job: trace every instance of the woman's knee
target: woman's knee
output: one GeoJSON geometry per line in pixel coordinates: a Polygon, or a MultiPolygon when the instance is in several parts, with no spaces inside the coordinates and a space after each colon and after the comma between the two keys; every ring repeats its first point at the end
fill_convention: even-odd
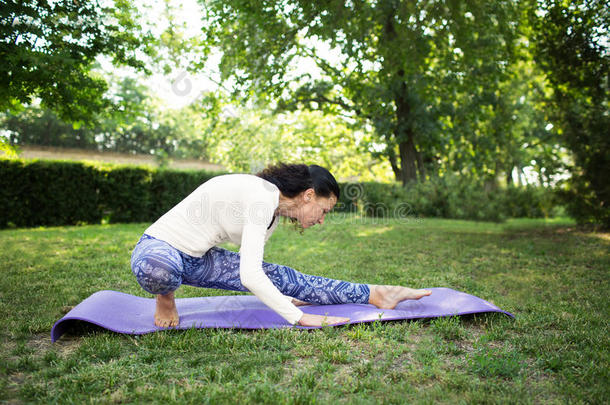
{"type": "Polygon", "coordinates": [[[166,265],[166,263],[160,263],[153,258],[147,258],[145,257],[133,263],[132,270],[140,286],[146,291],[152,294],[166,294],[176,290],[182,283],[182,278],[178,269],[166,265]]]}
{"type": "Polygon", "coordinates": [[[141,271],[136,274],[136,279],[143,289],[152,294],[167,294],[178,289],[182,283],[181,277],[170,270],[161,268],[155,268],[150,271],[141,271]]]}
{"type": "Polygon", "coordinates": [[[152,294],[166,294],[177,289],[182,283],[183,265],[181,256],[174,248],[162,241],[154,239],[144,239],[135,248],[131,258],[131,263],[132,271],[141,287],[148,292],[152,294]]]}

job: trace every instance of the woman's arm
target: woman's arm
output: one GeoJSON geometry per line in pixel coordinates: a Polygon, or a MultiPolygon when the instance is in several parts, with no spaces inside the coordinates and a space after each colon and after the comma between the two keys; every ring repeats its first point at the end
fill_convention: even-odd
{"type": "Polygon", "coordinates": [[[304,313],[292,303],[290,298],[283,295],[275,286],[267,276],[262,269],[263,256],[266,230],[266,224],[263,220],[260,225],[257,220],[256,223],[245,223],[243,231],[240,252],[240,277],[242,285],[250,291],[264,303],[285,319],[292,324],[297,324],[304,313]]]}
{"type": "Polygon", "coordinates": [[[258,225],[246,225],[242,235],[242,242],[240,252],[240,278],[243,286],[256,295],[260,300],[293,325],[297,324],[303,326],[319,326],[330,325],[349,322],[349,318],[342,317],[326,316],[304,313],[293,304],[291,298],[283,295],[273,284],[263,271],[262,268],[264,245],[265,228],[258,225]]]}

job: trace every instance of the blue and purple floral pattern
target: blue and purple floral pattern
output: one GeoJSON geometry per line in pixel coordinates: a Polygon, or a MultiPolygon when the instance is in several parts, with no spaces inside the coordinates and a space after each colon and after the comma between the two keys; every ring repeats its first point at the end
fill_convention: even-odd
{"type": "MultiPolygon", "coordinates": [[[[235,252],[218,247],[213,247],[201,257],[193,257],[174,248],[165,242],[144,234],[137,244],[132,254],[131,261],[132,270],[142,288],[152,294],[166,294],[177,289],[182,284],[207,288],[214,288],[238,291],[249,291],[241,284],[239,271],[240,255],[235,252]]],[[[304,274],[287,266],[263,262],[262,267],[264,272],[282,294],[310,303],[321,304],[368,303],[370,289],[368,285],[349,282],[304,274]]]]}

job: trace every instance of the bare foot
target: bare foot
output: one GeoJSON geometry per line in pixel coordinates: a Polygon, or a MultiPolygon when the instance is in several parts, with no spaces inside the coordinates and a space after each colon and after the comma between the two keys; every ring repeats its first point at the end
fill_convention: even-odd
{"type": "Polygon", "coordinates": [[[173,327],[179,325],[179,317],[175,303],[174,292],[169,293],[165,295],[158,294],[156,298],[155,325],[161,327],[173,327]]]}
{"type": "Polygon", "coordinates": [[[374,305],[381,309],[394,309],[399,302],[409,299],[417,300],[432,293],[430,290],[420,289],[414,289],[406,287],[381,285],[370,285],[370,292],[369,303],[374,305]]]}
{"type": "Polygon", "coordinates": [[[292,303],[296,306],[298,306],[309,305],[310,303],[299,300],[295,298],[292,298],[292,303]]]}

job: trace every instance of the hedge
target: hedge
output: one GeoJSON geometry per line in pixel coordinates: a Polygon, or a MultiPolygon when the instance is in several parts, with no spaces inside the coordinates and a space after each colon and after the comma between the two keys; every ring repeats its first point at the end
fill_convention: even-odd
{"type": "Polygon", "coordinates": [[[95,168],[76,163],[44,161],[25,162],[20,160],[0,160],[0,227],[14,226],[25,227],[44,225],[57,225],[74,224],[80,222],[95,223],[100,221],[102,217],[99,208],[99,197],[98,193],[99,173],[95,168]]]}
{"type": "Polygon", "coordinates": [[[84,223],[99,223],[103,220],[111,223],[128,222],[150,222],[155,220],[202,183],[210,178],[223,173],[203,171],[184,172],[137,167],[105,166],[94,166],[78,162],[52,161],[28,161],[13,159],[0,159],[0,228],[19,227],[74,225],[84,223]]]}
{"type": "Polygon", "coordinates": [[[342,190],[338,210],[359,212],[367,216],[378,217],[383,216],[399,218],[412,217],[434,217],[501,222],[508,218],[525,217],[531,218],[552,217],[562,211],[561,199],[555,190],[535,186],[499,188],[486,191],[484,184],[478,184],[469,179],[460,178],[456,176],[446,176],[441,178],[434,178],[423,183],[413,183],[407,187],[397,184],[386,184],[370,182],[345,184],[341,186],[342,190]]]}
{"type": "MultiPolygon", "coordinates": [[[[94,166],[79,162],[53,161],[27,161],[15,159],[0,159],[0,228],[72,225],[86,223],[152,222],[180,201],[205,181],[224,172],[193,171],[180,171],[128,166],[94,166]]],[[[400,185],[369,182],[340,184],[341,195],[335,211],[349,211],[377,217],[436,217],[501,221],[509,217],[538,217],[553,216],[557,203],[554,192],[534,187],[500,189],[486,193],[483,187],[456,177],[444,177],[404,188],[400,185]]]]}

